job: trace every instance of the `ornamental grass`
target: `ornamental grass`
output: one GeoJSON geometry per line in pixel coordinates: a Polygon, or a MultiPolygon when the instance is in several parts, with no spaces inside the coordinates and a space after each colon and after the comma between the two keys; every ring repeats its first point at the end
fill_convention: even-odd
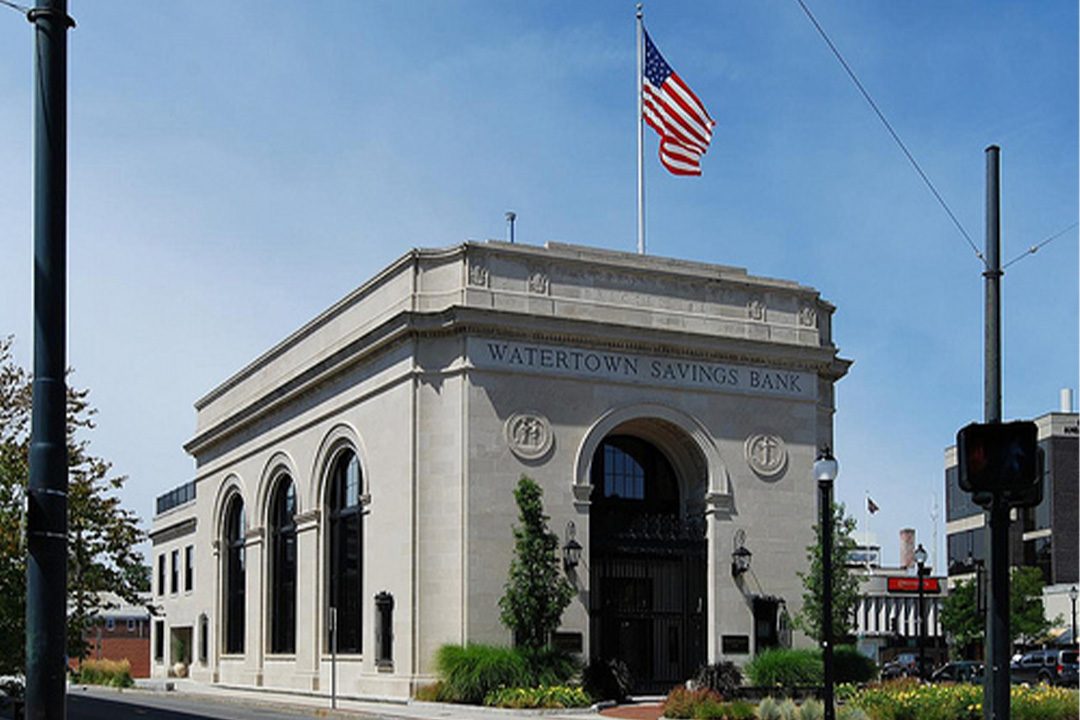
{"type": "Polygon", "coordinates": [[[532,688],[502,688],[489,692],[484,701],[486,706],[516,709],[558,709],[588,707],[592,702],[587,693],[579,687],[563,686],[541,686],[532,688]]]}
{"type": "Polygon", "coordinates": [[[131,674],[131,663],[126,659],[118,661],[103,659],[87,659],[82,661],[77,672],[77,682],[84,684],[106,685],[119,688],[126,688],[135,684],[131,674]]]}

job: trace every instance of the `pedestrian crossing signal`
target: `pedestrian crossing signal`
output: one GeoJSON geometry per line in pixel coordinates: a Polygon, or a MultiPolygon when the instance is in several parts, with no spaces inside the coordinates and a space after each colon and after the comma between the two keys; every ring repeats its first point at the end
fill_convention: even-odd
{"type": "Polygon", "coordinates": [[[1038,504],[1042,500],[1041,453],[1037,445],[1037,427],[1033,421],[1017,421],[1009,423],[973,423],[961,429],[957,435],[957,452],[960,488],[972,494],[975,502],[985,507],[997,496],[1002,497],[1012,507],[1029,507],[1038,504]]]}

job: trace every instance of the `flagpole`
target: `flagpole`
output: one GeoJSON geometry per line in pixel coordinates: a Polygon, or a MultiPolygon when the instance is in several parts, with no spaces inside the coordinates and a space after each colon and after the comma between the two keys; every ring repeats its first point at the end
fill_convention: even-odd
{"type": "Polygon", "coordinates": [[[867,489],[866,493],[866,502],[864,502],[865,525],[864,528],[864,543],[866,562],[866,569],[867,575],[871,575],[869,535],[870,517],[870,497],[867,489]]]}
{"type": "Polygon", "coordinates": [[[643,4],[639,2],[636,6],[636,31],[637,45],[636,54],[637,66],[636,71],[637,121],[637,242],[639,255],[645,253],[644,210],[644,189],[643,134],[644,130],[643,111],[643,4]]]}

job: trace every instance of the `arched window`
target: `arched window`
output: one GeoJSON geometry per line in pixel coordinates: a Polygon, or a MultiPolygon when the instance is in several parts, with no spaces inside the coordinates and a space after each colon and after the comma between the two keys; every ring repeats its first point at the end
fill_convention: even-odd
{"type": "Polygon", "coordinates": [[[278,479],[271,501],[269,522],[270,528],[270,575],[271,609],[270,626],[271,630],[270,653],[295,653],[296,605],[296,588],[297,566],[295,512],[296,508],[295,487],[291,477],[284,475],[278,479]]]}
{"type": "Polygon", "coordinates": [[[244,653],[245,602],[245,523],[243,502],[238,494],[229,501],[225,517],[223,544],[225,554],[225,569],[224,596],[225,620],[224,626],[225,654],[244,653]]]}
{"type": "Polygon", "coordinates": [[[339,454],[332,467],[327,499],[327,514],[329,523],[328,582],[328,608],[336,609],[337,627],[336,633],[337,651],[344,653],[360,653],[362,649],[361,616],[362,584],[362,526],[361,475],[359,462],[354,452],[347,450],[339,454]]]}
{"type": "Polygon", "coordinates": [[[678,510],[678,485],[674,470],[664,453],[647,441],[633,436],[623,435],[613,435],[606,438],[598,448],[592,462],[592,483],[594,487],[594,502],[619,505],[637,512],[662,513],[672,513],[678,510]]]}

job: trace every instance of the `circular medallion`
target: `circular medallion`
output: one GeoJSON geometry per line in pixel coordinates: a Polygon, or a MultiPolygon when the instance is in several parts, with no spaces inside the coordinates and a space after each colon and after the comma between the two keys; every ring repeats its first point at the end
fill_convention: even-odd
{"type": "Polygon", "coordinates": [[[549,422],[546,417],[538,413],[525,412],[511,415],[505,423],[504,432],[508,444],[511,450],[517,457],[528,460],[535,460],[544,456],[551,449],[553,442],[553,434],[549,422]]]}
{"type": "Polygon", "coordinates": [[[787,459],[787,453],[785,443],[778,435],[770,434],[755,434],[748,438],[745,445],[745,452],[747,461],[752,470],[761,477],[771,478],[780,475],[786,467],[787,459]]]}

